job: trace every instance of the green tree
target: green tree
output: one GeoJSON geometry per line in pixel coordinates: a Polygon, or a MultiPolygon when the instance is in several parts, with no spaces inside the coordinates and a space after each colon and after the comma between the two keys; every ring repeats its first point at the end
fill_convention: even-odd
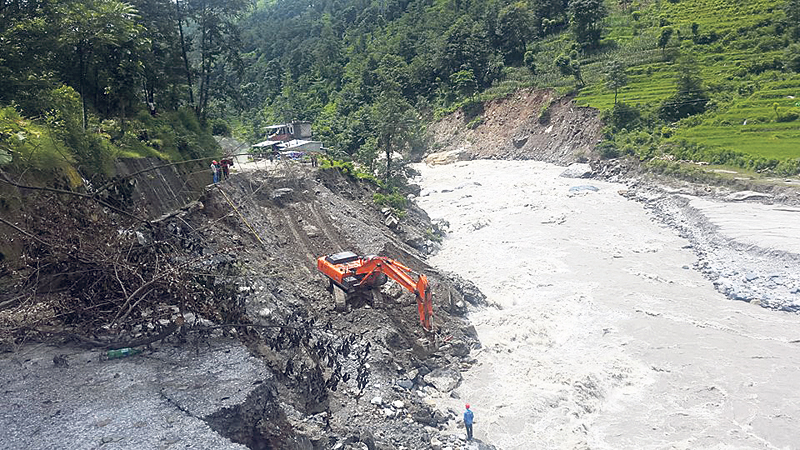
{"type": "Polygon", "coordinates": [[[131,5],[115,0],[91,0],[81,1],[73,0],[58,5],[58,12],[62,19],[59,32],[59,43],[64,53],[74,53],[73,64],[77,65],[76,70],[83,111],[83,128],[86,129],[87,115],[87,73],[91,70],[96,71],[106,53],[122,47],[126,44],[137,39],[142,31],[142,27],[136,22],[137,12],[131,5]]]}
{"type": "Polygon", "coordinates": [[[670,121],[674,121],[697,114],[705,112],[709,98],[709,96],[705,90],[698,70],[696,61],[692,57],[686,56],[679,61],[678,74],[676,81],[676,93],[662,103],[659,109],[659,115],[665,120],[670,121]]]}
{"type": "Polygon", "coordinates": [[[544,36],[554,33],[563,27],[568,22],[566,17],[568,2],[564,0],[530,0],[529,2],[532,15],[532,21],[534,29],[539,36],[544,36]]]}
{"type": "Polygon", "coordinates": [[[536,59],[536,53],[530,50],[525,52],[524,59],[524,64],[533,74],[537,74],[536,59]]]}
{"type": "Polygon", "coordinates": [[[606,87],[614,91],[614,104],[617,104],[618,91],[627,85],[628,81],[624,66],[617,60],[613,60],[608,64],[606,72],[606,87]]]}
{"type": "Polygon", "coordinates": [[[140,21],[144,28],[142,38],[147,48],[138,54],[138,62],[141,66],[143,99],[150,113],[155,114],[158,109],[176,110],[185,100],[187,85],[186,75],[183,66],[181,42],[177,8],[180,8],[180,3],[165,2],[161,0],[128,0],[139,11],[140,21]]]}
{"type": "Polygon", "coordinates": [[[800,44],[790,44],[785,50],[784,53],[784,64],[785,68],[792,71],[796,73],[800,73],[800,44]]]}
{"type": "Polygon", "coordinates": [[[52,25],[57,19],[54,0],[31,0],[25,1],[0,2],[0,87],[0,103],[7,104],[14,102],[20,106],[23,113],[38,115],[48,108],[42,105],[43,94],[51,89],[53,82],[52,78],[54,51],[58,46],[56,39],[58,35],[53,32],[52,25]]]}
{"type": "Polygon", "coordinates": [[[452,74],[461,70],[470,69],[475,74],[477,82],[481,84],[489,84],[493,80],[487,79],[489,60],[491,50],[488,45],[487,32],[483,23],[475,21],[470,16],[464,15],[448,28],[443,37],[441,46],[437,53],[437,63],[439,75],[443,78],[447,78],[452,74]]]}
{"type": "Polygon", "coordinates": [[[597,47],[602,33],[602,21],[609,14],[603,0],[572,0],[569,4],[570,27],[578,42],[591,47],[597,47]]]}
{"type": "Polygon", "coordinates": [[[376,146],[384,152],[386,160],[384,179],[388,186],[395,185],[394,180],[399,171],[392,164],[395,152],[401,153],[409,147],[415,127],[419,124],[416,114],[406,100],[402,98],[398,91],[391,89],[387,89],[379,95],[372,109],[372,120],[375,125],[376,135],[376,146]]]}
{"type": "Polygon", "coordinates": [[[240,16],[249,6],[248,0],[188,0],[188,8],[192,19],[197,25],[193,38],[196,44],[199,57],[198,66],[199,80],[196,111],[202,121],[207,117],[209,101],[214,97],[220,98],[224,97],[224,88],[223,84],[226,76],[226,71],[231,65],[238,71],[241,62],[239,53],[240,43],[237,21],[240,16]]]}
{"type": "Polygon", "coordinates": [[[514,64],[521,62],[525,51],[525,45],[532,33],[532,23],[530,13],[523,2],[518,2],[508,5],[500,10],[497,20],[497,27],[495,32],[498,37],[499,46],[504,55],[507,62],[514,64]]]}
{"type": "Polygon", "coordinates": [[[787,0],[787,1],[784,7],[784,11],[786,15],[788,24],[789,22],[792,36],[796,39],[800,34],[800,0],[787,0]]]}
{"type": "Polygon", "coordinates": [[[477,88],[477,83],[474,74],[471,70],[463,70],[450,75],[450,82],[462,98],[467,97],[473,98],[477,88]]]}
{"type": "Polygon", "coordinates": [[[561,54],[554,60],[554,64],[562,75],[569,76],[574,76],[576,83],[580,86],[586,85],[585,84],[582,78],[580,62],[576,59],[574,60],[569,56],[561,54]]]}
{"type": "Polygon", "coordinates": [[[673,29],[670,27],[665,27],[661,29],[661,32],[658,39],[658,47],[662,49],[662,57],[665,53],[665,50],[673,34],[673,29]]]}

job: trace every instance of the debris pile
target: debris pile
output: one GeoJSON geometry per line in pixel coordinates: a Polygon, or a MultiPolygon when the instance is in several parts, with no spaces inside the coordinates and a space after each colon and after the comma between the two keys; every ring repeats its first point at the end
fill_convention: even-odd
{"type": "MultiPolygon", "coordinates": [[[[450,395],[461,380],[460,371],[471,366],[470,350],[479,346],[474,330],[464,316],[469,309],[485,304],[484,296],[469,282],[437,271],[425,264],[425,256],[438,245],[430,220],[412,203],[402,218],[382,212],[372,201],[372,188],[333,170],[314,170],[297,164],[273,171],[242,172],[208,189],[197,202],[152,221],[137,220],[77,197],[42,195],[28,201],[21,223],[22,261],[11,270],[0,313],[5,350],[25,351],[27,341],[50,342],[55,369],[73,371],[73,377],[90,377],[90,364],[113,364],[117,361],[147,365],[149,360],[189,346],[198,356],[225,339],[247,347],[264,372],[237,402],[219,401],[202,420],[226,439],[253,448],[467,448],[459,437],[441,434],[445,423],[456,419],[457,413],[435,410],[430,395],[450,395]],[[430,278],[434,293],[435,333],[427,333],[419,326],[415,297],[390,281],[374,292],[373,303],[338,311],[324,278],[314,269],[316,256],[344,250],[394,257],[430,278]],[[98,356],[108,349],[130,347],[143,351],[138,355],[102,363],[98,356]],[[92,352],[92,363],[73,364],[58,355],[92,352]]],[[[201,387],[172,406],[177,414],[185,414],[185,404],[206,391],[201,387]]],[[[21,424],[6,416],[1,428],[12,431],[21,424]]],[[[46,407],[39,419],[44,423],[49,412],[46,407]]],[[[22,397],[26,385],[16,385],[22,397]]]]}

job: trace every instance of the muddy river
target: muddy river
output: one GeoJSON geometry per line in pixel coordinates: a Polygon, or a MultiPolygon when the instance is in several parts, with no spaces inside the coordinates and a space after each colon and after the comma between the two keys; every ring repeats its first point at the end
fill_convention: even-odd
{"type": "MultiPolygon", "coordinates": [[[[728,448],[781,449],[800,448],[800,316],[726,298],[693,266],[698,257],[687,241],[638,203],[620,195],[625,185],[558,177],[564,168],[537,162],[475,161],[439,166],[417,166],[423,191],[417,202],[434,218],[449,221],[449,233],[432,264],[473,280],[496,306],[470,312],[483,347],[472,352],[477,362],[465,375],[456,399],[444,394],[436,400],[440,406],[463,411],[463,403],[470,403],[475,414],[474,436],[501,449],[671,449],[728,448]]],[[[720,225],[718,232],[748,240],[749,245],[791,243],[792,250],[800,233],[800,221],[779,219],[781,212],[739,204],[732,209],[705,200],[696,202],[720,225]],[[778,219],[781,227],[762,226],[778,219]],[[769,234],[764,240],[756,239],[760,232],[769,234]]]]}

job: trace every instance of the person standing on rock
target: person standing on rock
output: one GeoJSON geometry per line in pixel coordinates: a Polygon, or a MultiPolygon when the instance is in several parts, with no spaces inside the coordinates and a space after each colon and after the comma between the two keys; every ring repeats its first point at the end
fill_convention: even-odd
{"type": "Polygon", "coordinates": [[[471,441],[473,437],[473,424],[474,414],[470,409],[470,405],[466,403],[465,407],[466,409],[463,416],[465,426],[467,433],[467,441],[471,441]]]}
{"type": "Polygon", "coordinates": [[[218,183],[219,179],[219,171],[218,162],[214,159],[211,164],[211,169],[213,177],[213,182],[214,184],[218,183]]]}

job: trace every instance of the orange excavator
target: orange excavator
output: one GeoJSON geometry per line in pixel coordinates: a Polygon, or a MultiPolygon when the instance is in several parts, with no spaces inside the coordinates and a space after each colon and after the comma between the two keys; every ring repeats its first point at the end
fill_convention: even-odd
{"type": "Polygon", "coordinates": [[[433,312],[432,295],[430,291],[427,277],[423,274],[419,274],[415,282],[414,276],[418,275],[408,267],[395,260],[381,256],[359,256],[352,252],[347,251],[319,257],[317,261],[318,270],[328,277],[331,282],[331,287],[337,286],[349,296],[354,296],[383,284],[388,276],[416,296],[420,320],[423,327],[427,332],[431,330],[433,312]]]}

